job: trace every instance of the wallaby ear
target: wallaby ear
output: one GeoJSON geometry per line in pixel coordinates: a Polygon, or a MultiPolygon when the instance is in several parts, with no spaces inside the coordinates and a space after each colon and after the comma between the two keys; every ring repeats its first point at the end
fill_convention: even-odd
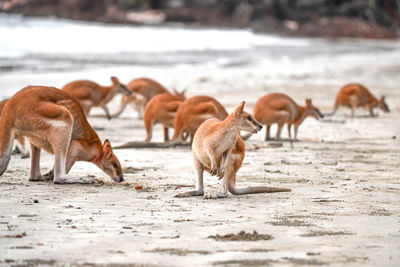
{"type": "Polygon", "coordinates": [[[112,77],[110,78],[114,85],[115,84],[120,84],[119,80],[117,80],[119,79],[114,76],[110,76],[112,77]]]}
{"type": "Polygon", "coordinates": [[[182,96],[185,96],[186,91],[187,93],[188,88],[183,89],[179,94],[182,96]]]}
{"type": "Polygon", "coordinates": [[[380,102],[384,102],[385,101],[385,97],[386,96],[382,95],[380,100],[382,101],[380,102]]]}
{"type": "Polygon", "coordinates": [[[103,144],[103,154],[107,157],[111,155],[112,153],[112,148],[110,143],[108,139],[106,139],[103,144]]]}
{"type": "Polygon", "coordinates": [[[305,103],[307,107],[311,106],[312,105],[312,101],[309,97],[308,99],[306,99],[305,103]]]}
{"type": "Polygon", "coordinates": [[[241,101],[243,102],[235,109],[234,114],[237,116],[241,115],[243,113],[244,107],[246,103],[245,101],[241,101]]]}

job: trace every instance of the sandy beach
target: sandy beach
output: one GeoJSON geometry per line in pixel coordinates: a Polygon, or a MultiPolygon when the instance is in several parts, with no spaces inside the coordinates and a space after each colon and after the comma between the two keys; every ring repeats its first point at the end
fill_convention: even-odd
{"type": "MultiPolygon", "coordinates": [[[[299,142],[264,142],[264,130],[246,141],[246,156],[237,176],[238,185],[265,185],[291,188],[293,192],[236,196],[214,200],[200,197],[186,198],[173,198],[178,193],[190,189],[195,183],[190,147],[159,149],[122,149],[114,150],[124,168],[125,184],[116,184],[94,165],[84,162],[76,163],[69,174],[81,176],[94,176],[105,183],[96,185],[56,185],[50,182],[28,182],[30,159],[21,159],[19,155],[13,155],[7,170],[0,178],[0,265],[21,266],[126,266],[309,266],[313,265],[348,266],[395,266],[400,264],[400,76],[400,53],[394,52],[341,57],[333,55],[295,61],[280,60],[242,66],[218,67],[180,66],[117,66],[58,71],[12,72],[0,75],[0,90],[2,98],[8,97],[29,83],[60,87],[71,80],[84,78],[108,85],[110,75],[117,75],[121,81],[127,82],[132,78],[145,76],[154,78],[169,88],[188,89],[187,97],[203,94],[211,95],[220,101],[230,113],[242,100],[247,101],[246,110],[251,112],[258,98],[269,92],[285,92],[302,105],[308,96],[323,113],[331,111],[336,93],[346,82],[362,82],[377,96],[386,95],[391,112],[387,114],[377,109],[378,117],[370,118],[366,110],[358,109],[354,119],[350,119],[350,110],[342,109],[333,117],[317,121],[309,117],[299,128],[299,142]],[[134,189],[139,184],[143,189],[134,189]]],[[[144,139],[145,131],[135,112],[129,108],[118,118],[108,122],[100,108],[94,108],[88,120],[102,139],[108,138],[114,146],[131,141],[144,139]]],[[[42,152],[41,171],[46,172],[53,167],[54,157],[42,152]]],[[[205,174],[206,191],[217,190],[218,179],[205,174]]],[[[153,141],[162,141],[162,127],[157,125],[153,134],[153,141]]],[[[108,105],[112,111],[118,110],[119,96],[108,105]]],[[[282,137],[287,138],[286,126],[282,137]]]]}

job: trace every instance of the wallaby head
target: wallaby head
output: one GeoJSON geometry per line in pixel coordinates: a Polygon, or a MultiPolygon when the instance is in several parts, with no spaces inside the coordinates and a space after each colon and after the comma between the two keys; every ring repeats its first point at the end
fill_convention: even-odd
{"type": "Polygon", "coordinates": [[[310,116],[313,117],[318,120],[319,118],[323,118],[324,116],[320,111],[319,109],[312,105],[312,100],[310,99],[306,99],[305,105],[306,109],[306,116],[310,116]]]}
{"type": "Polygon", "coordinates": [[[249,132],[256,133],[262,129],[262,125],[255,120],[252,115],[244,111],[244,107],[246,103],[244,100],[235,110],[232,114],[239,122],[240,131],[241,130],[247,131],[249,132]]]}
{"type": "Polygon", "coordinates": [[[102,153],[102,155],[100,159],[98,159],[96,163],[100,166],[99,167],[115,181],[118,182],[122,182],[123,180],[123,176],[122,169],[120,163],[117,158],[113,153],[113,151],[110,142],[106,139],[103,144],[102,153]]]}
{"type": "Polygon", "coordinates": [[[113,90],[115,90],[119,93],[121,93],[127,96],[130,96],[132,93],[132,91],[128,89],[125,85],[120,82],[119,79],[113,76],[112,75],[111,80],[113,84],[113,90]]]}
{"type": "Polygon", "coordinates": [[[378,103],[378,107],[383,111],[386,113],[389,113],[390,111],[388,106],[385,100],[385,96],[382,96],[379,101],[378,103]]]}

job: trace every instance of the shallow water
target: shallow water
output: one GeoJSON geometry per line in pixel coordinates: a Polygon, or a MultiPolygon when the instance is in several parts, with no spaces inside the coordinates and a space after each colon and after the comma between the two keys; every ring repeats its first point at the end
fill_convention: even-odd
{"type": "Polygon", "coordinates": [[[166,66],[189,65],[202,68],[207,67],[233,67],[258,64],[268,67],[272,66],[307,61],[321,60],[329,62],[344,58],[350,61],[369,56],[384,58],[389,58],[400,54],[400,42],[394,41],[358,40],[354,39],[328,40],[312,38],[288,38],[272,35],[255,33],[248,29],[231,29],[195,28],[174,24],[158,27],[105,24],[90,22],[80,22],[68,20],[51,18],[26,18],[21,16],[0,14],[0,35],[7,38],[0,38],[0,70],[2,74],[17,71],[60,71],[77,69],[119,66],[166,66]]]}

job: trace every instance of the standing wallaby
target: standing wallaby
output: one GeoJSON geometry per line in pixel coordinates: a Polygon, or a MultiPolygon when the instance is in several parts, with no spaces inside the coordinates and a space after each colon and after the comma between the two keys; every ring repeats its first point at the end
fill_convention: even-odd
{"type": "Polygon", "coordinates": [[[116,94],[121,93],[127,97],[133,93],[115,77],[111,77],[112,85],[110,86],[101,86],[94,82],[86,80],[73,81],[65,85],[62,90],[70,94],[82,107],[85,115],[88,115],[92,107],[100,106],[105,112],[108,119],[110,120],[111,116],[107,107],[107,103],[111,101],[116,94]]]}
{"type": "Polygon", "coordinates": [[[10,160],[13,141],[16,136],[24,136],[29,140],[31,148],[31,164],[30,181],[38,181],[45,180],[40,171],[40,153],[41,149],[55,155],[54,174],[54,183],[89,183],[95,181],[76,177],[70,177],[66,175],[76,161],[86,161],[94,163],[115,181],[119,182],[123,181],[123,175],[120,163],[113,153],[109,140],[105,140],[103,145],[98,136],[89,124],[80,105],[67,93],[54,87],[36,86],[28,86],[17,93],[6,103],[0,118],[0,175],[4,173],[10,160]]]}
{"type": "MultiPolygon", "coordinates": [[[[21,158],[29,158],[29,151],[25,146],[25,141],[24,137],[20,136],[16,136],[15,139],[17,141],[16,145],[17,144],[14,150],[15,153],[20,153],[22,154],[21,158]]],[[[0,102],[0,117],[6,103],[7,103],[9,99],[5,99],[0,102]]]]}
{"type": "Polygon", "coordinates": [[[194,163],[194,168],[197,174],[197,185],[195,190],[178,194],[176,197],[184,197],[204,195],[203,178],[203,172],[208,171],[211,175],[215,175],[221,178],[221,185],[219,191],[215,194],[210,195],[213,198],[220,198],[227,197],[228,191],[235,195],[261,193],[282,192],[287,192],[292,190],[285,188],[263,187],[264,186],[236,188],[236,172],[240,169],[245,153],[245,146],[243,141],[240,136],[240,130],[256,133],[262,129],[262,126],[248,113],[244,111],[245,102],[243,101],[231,114],[222,121],[216,118],[212,118],[205,121],[197,130],[194,136],[192,147],[194,163]]]}
{"type": "Polygon", "coordinates": [[[175,115],[174,124],[174,134],[170,141],[173,142],[179,142],[183,141],[183,137],[184,133],[191,136],[191,144],[194,135],[199,126],[206,120],[210,118],[217,118],[222,120],[226,118],[228,114],[225,109],[216,99],[209,96],[194,96],[182,102],[177,111],[175,115]]]}
{"type": "Polygon", "coordinates": [[[385,101],[385,97],[383,96],[379,99],[372,95],[372,94],[367,88],[360,84],[351,83],[346,85],[341,88],[337,95],[332,113],[328,114],[330,116],[335,114],[339,106],[345,106],[351,108],[351,117],[354,117],[355,113],[355,109],[358,107],[363,107],[369,110],[371,118],[374,117],[373,108],[377,107],[387,113],[389,112],[389,108],[385,101]]]}
{"type": "Polygon", "coordinates": [[[131,80],[126,87],[134,93],[130,96],[122,96],[119,111],[111,117],[117,117],[124,111],[125,107],[129,104],[131,105],[133,109],[137,110],[139,118],[141,118],[144,111],[145,107],[150,100],[155,96],[159,94],[166,93],[169,91],[163,86],[159,83],[151,79],[147,78],[139,78],[131,80]]]}
{"type": "Polygon", "coordinates": [[[150,142],[152,135],[152,126],[158,123],[162,124],[164,132],[164,142],[167,142],[169,138],[168,133],[168,128],[172,128],[176,112],[182,102],[185,100],[184,92],[172,94],[168,92],[154,96],[147,104],[144,113],[144,123],[146,131],[146,137],[145,141],[150,142]]]}
{"type": "Polygon", "coordinates": [[[278,127],[276,137],[278,140],[280,137],[282,128],[287,122],[289,138],[291,138],[291,126],[294,125],[294,138],[297,139],[298,128],[307,116],[311,116],[317,119],[324,117],[319,110],[312,105],[311,99],[307,99],[305,102],[305,106],[299,106],[295,101],[285,94],[277,93],[271,93],[260,98],[254,106],[254,116],[257,121],[266,126],[266,130],[265,141],[270,140],[270,128],[272,124],[277,123],[278,127]]]}

